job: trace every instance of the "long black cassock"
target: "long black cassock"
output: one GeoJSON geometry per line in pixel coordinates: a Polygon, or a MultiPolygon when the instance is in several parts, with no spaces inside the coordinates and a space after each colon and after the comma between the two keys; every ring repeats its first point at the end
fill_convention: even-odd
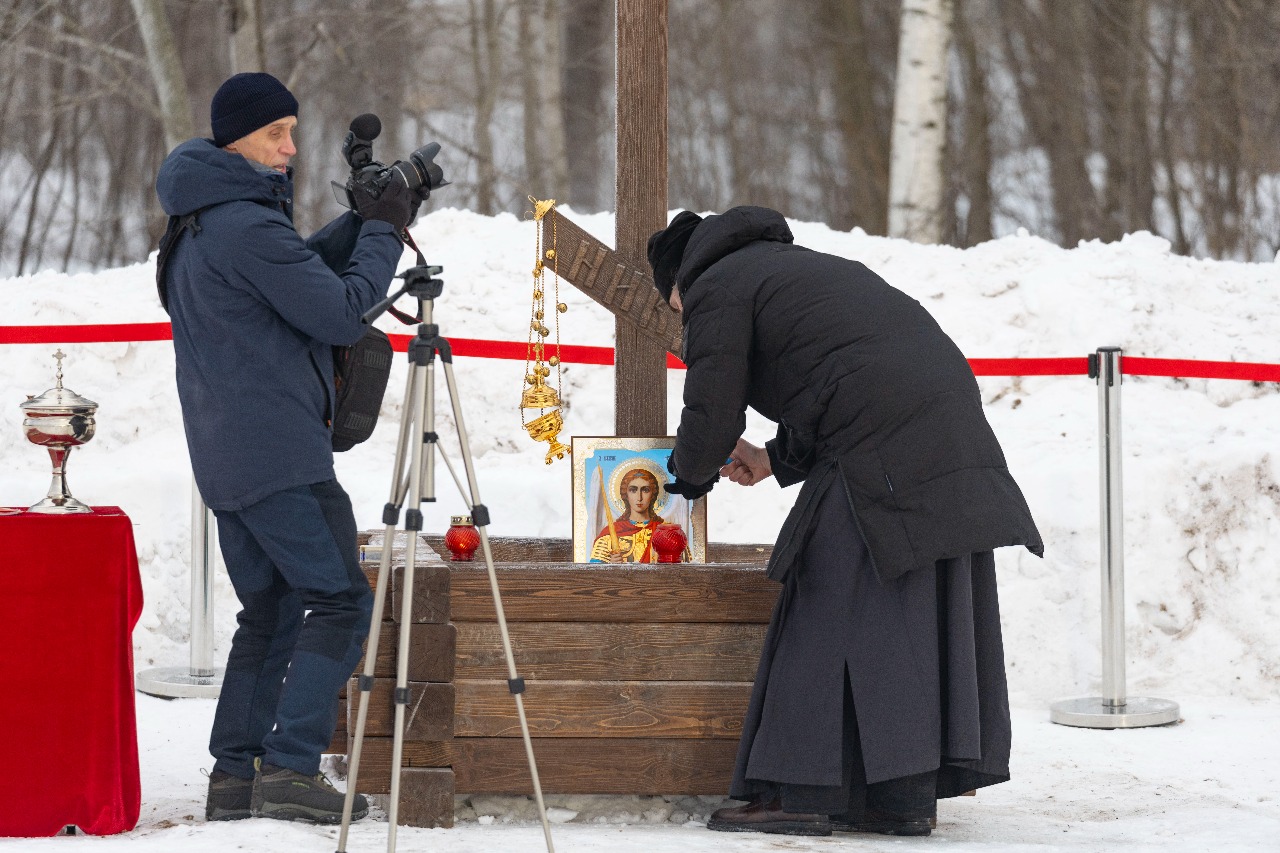
{"type": "Polygon", "coordinates": [[[936,792],[940,798],[1007,779],[1010,736],[993,549],[1018,544],[1042,555],[1040,535],[984,414],[976,381],[962,353],[922,306],[859,263],[795,246],[783,216],[765,208],[739,207],[701,221],[692,231],[675,280],[683,298],[685,402],[671,463],[679,479],[695,484],[710,481],[744,431],[747,406],[778,424],[777,436],[765,445],[779,485],[804,483],[774,547],[768,575],[782,584],[747,715],[731,794],[742,798],[780,784],[786,810],[840,812],[864,785],[937,771],[936,792]]]}

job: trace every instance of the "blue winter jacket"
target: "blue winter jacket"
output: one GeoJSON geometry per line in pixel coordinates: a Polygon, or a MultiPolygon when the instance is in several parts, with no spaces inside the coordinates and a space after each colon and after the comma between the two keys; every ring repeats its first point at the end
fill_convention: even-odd
{"type": "Polygon", "coordinates": [[[385,296],[403,248],[391,225],[346,213],[305,241],[292,224],[292,181],[285,175],[264,170],[238,154],[220,150],[207,139],[193,139],[175,148],[162,165],[155,187],[166,213],[179,216],[213,205],[198,215],[198,229],[182,235],[167,265],[168,296],[176,359],[176,377],[191,461],[198,489],[209,508],[238,511],[282,489],[334,479],[330,424],[334,407],[332,345],[355,343],[363,334],[361,315],[385,296]]]}

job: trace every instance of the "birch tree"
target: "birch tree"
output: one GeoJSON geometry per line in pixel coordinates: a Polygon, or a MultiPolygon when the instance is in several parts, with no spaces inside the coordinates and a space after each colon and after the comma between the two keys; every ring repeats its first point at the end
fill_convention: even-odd
{"type": "Polygon", "coordinates": [[[953,0],[904,0],[900,32],[896,90],[892,125],[888,223],[889,235],[926,243],[940,242],[942,236],[947,100],[947,62],[953,14],[953,0]]]}
{"type": "Polygon", "coordinates": [[[130,0],[145,47],[149,69],[158,97],[161,120],[167,146],[170,150],[182,142],[195,136],[186,80],[171,28],[161,0],[130,0]]]}

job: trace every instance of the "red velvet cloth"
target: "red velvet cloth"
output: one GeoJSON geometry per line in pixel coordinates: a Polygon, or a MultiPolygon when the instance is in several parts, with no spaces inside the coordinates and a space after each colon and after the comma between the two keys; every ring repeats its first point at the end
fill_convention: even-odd
{"type": "Polygon", "coordinates": [[[88,834],[100,835],[131,831],[141,808],[131,634],[142,610],[142,591],[130,518],[117,507],[95,507],[92,514],[52,515],[0,510],[0,609],[0,681],[6,694],[0,702],[0,734],[4,739],[8,783],[0,799],[0,836],[52,836],[72,823],[88,834]]]}

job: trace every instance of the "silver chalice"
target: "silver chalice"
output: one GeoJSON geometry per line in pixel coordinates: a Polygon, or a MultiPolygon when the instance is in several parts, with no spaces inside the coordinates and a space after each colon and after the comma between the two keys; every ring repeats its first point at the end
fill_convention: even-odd
{"type": "Polygon", "coordinates": [[[93,512],[90,507],[72,496],[67,487],[65,474],[68,456],[73,448],[88,443],[95,434],[96,425],[94,417],[98,404],[79,395],[63,386],[62,360],[66,355],[59,350],[53,356],[57,361],[56,385],[37,397],[29,395],[26,401],[20,404],[25,416],[23,426],[26,439],[47,449],[53,465],[52,483],[45,498],[29,508],[28,512],[60,514],[93,512]]]}

